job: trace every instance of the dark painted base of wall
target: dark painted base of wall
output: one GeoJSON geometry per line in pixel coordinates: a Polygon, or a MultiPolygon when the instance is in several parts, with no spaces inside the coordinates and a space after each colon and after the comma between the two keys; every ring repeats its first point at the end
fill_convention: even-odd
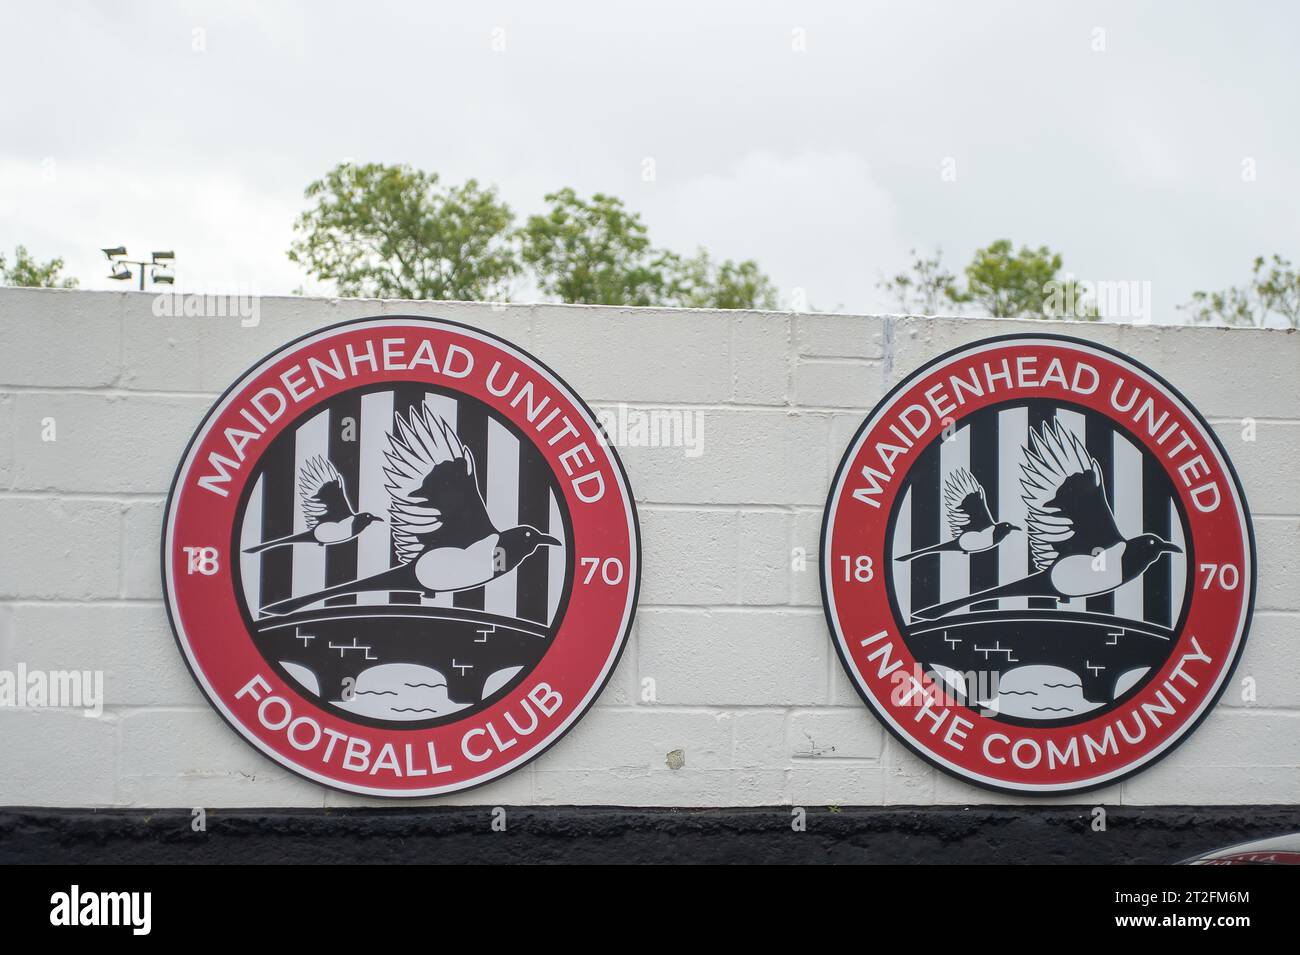
{"type": "Polygon", "coordinates": [[[207,810],[205,832],[194,832],[189,810],[0,809],[0,863],[454,863],[1017,863],[1080,864],[1172,863],[1226,845],[1300,830],[1300,806],[1164,807],[1107,807],[1106,832],[1092,831],[1092,807],[974,807],[808,808],[805,832],[793,831],[790,807],[686,810],[603,807],[505,808],[505,831],[493,831],[492,807],[307,810],[207,810]]]}

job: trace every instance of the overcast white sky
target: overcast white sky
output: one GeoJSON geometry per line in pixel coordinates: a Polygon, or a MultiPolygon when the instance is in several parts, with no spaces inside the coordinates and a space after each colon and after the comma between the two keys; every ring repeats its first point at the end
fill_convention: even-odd
{"type": "Polygon", "coordinates": [[[1192,290],[1244,282],[1254,255],[1275,252],[1300,259],[1300,84],[1295,48],[1300,8],[1290,3],[895,3],[658,2],[650,4],[502,2],[354,3],[8,3],[0,7],[0,71],[5,101],[0,138],[0,252],[22,243],[41,259],[61,255],[85,288],[112,288],[100,247],[124,242],[133,253],[174,247],[181,287],[270,293],[319,290],[284,256],[306,184],[342,159],[410,163],[456,182],[472,176],[497,185],[520,217],[540,208],[544,192],[562,186],[615,193],[643,215],[655,242],[687,253],[699,245],[730,258],[756,258],[784,290],[803,288],[815,308],[871,311],[889,308],[876,281],[905,262],[908,248],[941,246],[955,271],[978,246],[1000,237],[1058,249],[1071,273],[1083,279],[1151,281],[1156,320],[1172,320],[1192,290]],[[655,181],[641,178],[645,159],[655,161],[655,181]],[[956,181],[942,180],[947,158],[955,161],[956,181]],[[1242,180],[1245,160],[1254,162],[1255,181],[1242,180]]]}

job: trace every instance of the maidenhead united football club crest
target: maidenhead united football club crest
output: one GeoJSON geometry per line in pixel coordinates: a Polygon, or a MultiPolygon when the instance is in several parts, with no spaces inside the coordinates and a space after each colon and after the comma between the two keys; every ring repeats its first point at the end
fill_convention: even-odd
{"type": "Polygon", "coordinates": [[[194,435],[175,476],[167,506],[162,548],[164,588],[175,636],[195,678],[215,708],[248,742],[298,774],[347,791],[385,796],[422,796],[456,791],[500,777],[542,753],[581,717],[611,675],[630,630],[639,585],[640,553],[636,513],[623,469],[589,409],[557,376],[530,355],[489,334],[445,321],[397,317],[344,323],[307,336],[268,357],[226,392],[194,435]]]}
{"type": "Polygon", "coordinates": [[[1049,335],[1023,335],[983,341],[940,356],[895,387],[864,422],[842,460],[826,507],[821,548],[823,600],[838,655],[860,695],[894,735],[926,760],[972,783],[1015,793],[1061,794],[1101,786],[1140,770],[1181,742],[1211,710],[1242,651],[1253,605],[1255,574],[1252,529],[1241,486],[1216,435],[1179,393],[1159,376],[1117,352],[1082,341],[1049,335]]]}

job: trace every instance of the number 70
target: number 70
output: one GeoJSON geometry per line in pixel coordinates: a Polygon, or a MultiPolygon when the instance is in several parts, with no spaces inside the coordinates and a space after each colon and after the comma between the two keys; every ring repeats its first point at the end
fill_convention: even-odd
{"type": "Polygon", "coordinates": [[[1240,573],[1237,567],[1232,564],[1201,563],[1198,568],[1204,576],[1202,590],[1208,590],[1216,581],[1222,589],[1230,591],[1236,589],[1240,582],[1240,573]]]}
{"type": "Polygon", "coordinates": [[[599,569],[602,582],[608,585],[615,585],[621,582],[624,576],[624,569],[622,561],[617,558],[611,557],[602,559],[597,557],[584,557],[580,559],[580,564],[587,569],[582,582],[589,585],[599,569]]]}

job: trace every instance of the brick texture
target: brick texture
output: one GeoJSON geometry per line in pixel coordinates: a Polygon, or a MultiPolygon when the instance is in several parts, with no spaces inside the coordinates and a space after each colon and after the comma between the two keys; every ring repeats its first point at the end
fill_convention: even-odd
{"type": "Polygon", "coordinates": [[[526,769],[478,790],[428,802],[441,804],[794,805],[909,805],[1029,802],[976,789],[936,771],[896,743],[861,704],[837,663],[821,613],[817,561],[822,504],[844,447],[875,400],[920,363],[968,340],[1025,330],[1056,330],[1118,347],[1168,377],[1210,419],[1236,464],[1254,511],[1259,557],[1258,611],[1246,656],[1215,713],[1179,749],[1148,772],[1081,800],[1090,804],[1293,803],[1300,799],[1300,494],[1293,476],[1300,451],[1300,336],[1285,332],[902,318],[269,298],[258,301],[258,322],[244,328],[238,318],[157,318],[148,294],[3,289],[0,297],[0,667],[102,670],[106,704],[97,719],[66,710],[1,707],[0,806],[359,806],[379,802],[326,790],[290,774],[243,743],[206,704],[186,671],[167,625],[158,582],[158,538],[166,489],[186,441],[210,403],[250,365],[285,342],[329,323],[379,314],[440,316],[502,334],[548,363],[597,409],[673,409],[697,416],[699,448],[632,447],[620,449],[640,508],[645,552],[641,604],[632,640],[600,702],[564,740],[526,769]]]}

